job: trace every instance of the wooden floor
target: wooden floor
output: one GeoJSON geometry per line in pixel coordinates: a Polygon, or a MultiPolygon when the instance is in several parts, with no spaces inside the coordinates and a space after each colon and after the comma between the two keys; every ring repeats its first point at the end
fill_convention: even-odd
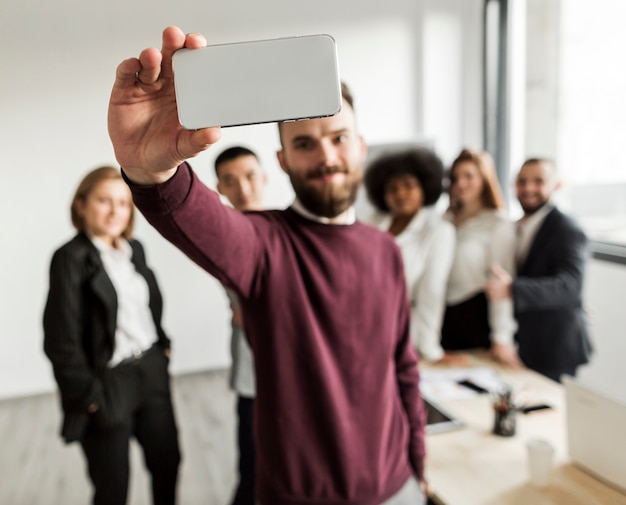
{"type": "MultiPolygon", "coordinates": [[[[91,499],[91,492],[83,456],[77,444],[65,445],[58,435],[60,419],[57,395],[38,396],[0,401],[0,505],[88,505],[91,499]]],[[[229,503],[235,480],[236,457],[235,452],[235,399],[227,384],[228,371],[220,370],[173,377],[173,392],[183,456],[179,479],[178,502],[182,505],[225,505],[229,503]]],[[[131,451],[132,472],[128,505],[150,505],[149,483],[138,444],[133,443],[131,451]]]]}

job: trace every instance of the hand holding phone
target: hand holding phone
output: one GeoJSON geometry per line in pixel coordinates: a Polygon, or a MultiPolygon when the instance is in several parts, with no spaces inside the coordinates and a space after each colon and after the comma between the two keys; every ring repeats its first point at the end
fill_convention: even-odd
{"type": "Polygon", "coordinates": [[[174,83],[180,124],[187,129],[196,129],[214,126],[233,126],[331,116],[337,114],[341,107],[341,92],[335,41],[330,35],[305,36],[208,46],[198,49],[180,49],[173,54],[174,83]]]}

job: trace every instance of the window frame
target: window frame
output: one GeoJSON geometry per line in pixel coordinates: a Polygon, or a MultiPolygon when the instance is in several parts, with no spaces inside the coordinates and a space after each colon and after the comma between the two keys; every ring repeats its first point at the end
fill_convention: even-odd
{"type": "MultiPolygon", "coordinates": [[[[511,112],[509,107],[510,93],[510,50],[509,18],[512,14],[508,0],[484,0],[483,9],[483,85],[483,148],[492,154],[496,164],[498,178],[507,201],[510,193],[509,186],[511,159],[511,112]],[[497,7],[497,19],[493,19],[493,13],[497,7]],[[495,92],[495,100],[490,94],[495,92]]],[[[626,244],[607,241],[590,239],[590,249],[592,258],[611,263],[626,265],[626,244]]]]}

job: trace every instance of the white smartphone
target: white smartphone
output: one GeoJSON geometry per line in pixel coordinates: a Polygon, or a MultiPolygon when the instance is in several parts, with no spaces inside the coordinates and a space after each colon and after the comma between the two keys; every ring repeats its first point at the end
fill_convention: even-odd
{"type": "Polygon", "coordinates": [[[174,81],[179,120],[185,129],[196,129],[214,126],[234,126],[332,116],[341,110],[341,92],[335,40],[328,34],[305,36],[207,46],[199,49],[180,49],[173,54],[174,81]]]}

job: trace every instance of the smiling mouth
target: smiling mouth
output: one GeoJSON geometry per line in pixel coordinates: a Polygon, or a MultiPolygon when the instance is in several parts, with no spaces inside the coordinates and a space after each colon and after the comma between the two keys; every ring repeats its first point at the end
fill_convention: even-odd
{"type": "Polygon", "coordinates": [[[319,168],[309,173],[308,176],[309,179],[317,179],[326,181],[333,180],[337,176],[342,175],[346,176],[346,171],[336,168],[328,167],[323,168],[319,168]]]}
{"type": "Polygon", "coordinates": [[[342,172],[333,172],[335,173],[327,174],[323,175],[319,177],[320,180],[325,181],[332,181],[339,178],[344,178],[345,174],[342,172]]]}

